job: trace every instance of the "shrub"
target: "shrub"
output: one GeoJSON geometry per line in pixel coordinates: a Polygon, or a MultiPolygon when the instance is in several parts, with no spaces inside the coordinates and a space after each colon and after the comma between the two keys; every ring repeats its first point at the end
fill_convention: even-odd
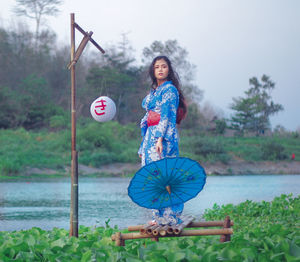
{"type": "Polygon", "coordinates": [[[224,134],[227,127],[226,121],[223,119],[219,120],[219,119],[215,121],[216,127],[216,134],[224,134]]]}
{"type": "Polygon", "coordinates": [[[224,144],[220,139],[213,138],[208,136],[198,137],[192,136],[194,137],[184,137],[180,144],[181,155],[187,157],[200,161],[208,161],[210,162],[219,161],[223,163],[227,163],[232,157],[226,152],[224,144]]]}
{"type": "Polygon", "coordinates": [[[224,145],[217,140],[216,139],[212,140],[205,137],[202,138],[198,138],[194,143],[194,151],[196,154],[200,154],[206,157],[207,156],[210,154],[215,154],[213,155],[225,153],[224,145]]]}
{"type": "Polygon", "coordinates": [[[262,156],[263,160],[284,160],[288,158],[287,154],[286,154],[284,146],[274,141],[270,141],[262,145],[261,149],[262,151],[262,156]]]}

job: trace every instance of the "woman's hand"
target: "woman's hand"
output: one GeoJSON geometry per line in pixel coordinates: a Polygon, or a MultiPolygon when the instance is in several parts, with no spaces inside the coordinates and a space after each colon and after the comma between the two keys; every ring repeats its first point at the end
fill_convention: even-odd
{"type": "Polygon", "coordinates": [[[163,150],[162,139],[162,137],[159,137],[157,142],[156,145],[156,152],[159,154],[161,154],[163,150]]]}

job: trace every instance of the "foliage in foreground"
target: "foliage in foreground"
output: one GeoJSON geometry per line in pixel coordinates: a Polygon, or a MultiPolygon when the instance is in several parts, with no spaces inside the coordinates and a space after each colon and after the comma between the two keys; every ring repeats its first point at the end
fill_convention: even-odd
{"type": "Polygon", "coordinates": [[[259,203],[248,201],[235,206],[231,204],[221,207],[216,205],[210,210],[206,210],[204,216],[205,220],[223,220],[225,215],[230,215],[234,223],[234,233],[231,242],[219,243],[219,236],[170,238],[161,239],[158,243],[147,240],[126,240],[126,247],[116,247],[109,237],[117,230],[112,228],[96,228],[80,227],[78,239],[68,237],[68,231],[55,228],[51,231],[46,231],[36,228],[24,231],[12,232],[0,232],[0,261],[130,261],[259,261],[300,261],[300,196],[283,195],[270,202],[263,201],[259,203]]]}

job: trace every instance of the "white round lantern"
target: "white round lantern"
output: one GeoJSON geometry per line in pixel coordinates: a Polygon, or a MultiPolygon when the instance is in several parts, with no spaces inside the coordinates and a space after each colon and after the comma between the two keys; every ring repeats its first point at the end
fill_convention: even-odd
{"type": "Polygon", "coordinates": [[[96,121],[100,122],[104,122],[109,121],[114,118],[116,111],[116,107],[114,101],[108,97],[104,96],[100,96],[91,104],[90,111],[92,116],[96,121]]]}

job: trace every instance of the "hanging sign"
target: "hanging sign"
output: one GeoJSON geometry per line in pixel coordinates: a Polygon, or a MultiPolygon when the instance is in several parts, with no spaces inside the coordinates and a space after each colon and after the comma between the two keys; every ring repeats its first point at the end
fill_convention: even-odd
{"type": "Polygon", "coordinates": [[[96,121],[100,122],[104,122],[109,121],[113,119],[116,113],[116,107],[114,101],[108,97],[104,96],[100,96],[91,104],[90,111],[92,116],[96,121]]]}

